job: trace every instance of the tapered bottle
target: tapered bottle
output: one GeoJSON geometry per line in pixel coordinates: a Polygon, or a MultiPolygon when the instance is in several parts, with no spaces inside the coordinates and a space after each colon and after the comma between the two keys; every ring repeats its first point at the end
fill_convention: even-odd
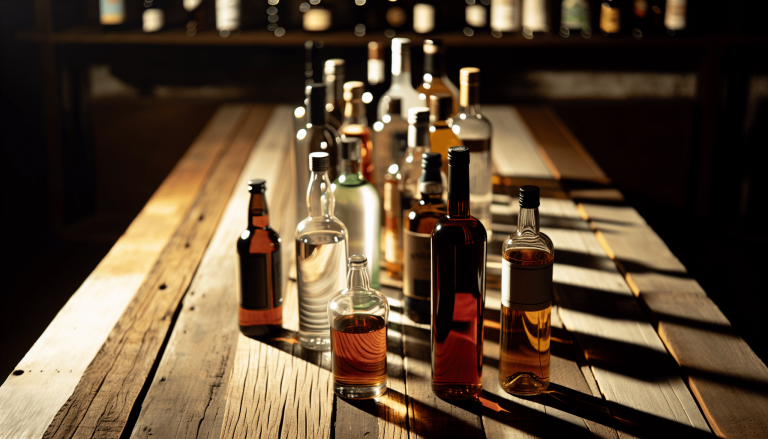
{"type": "Polygon", "coordinates": [[[327,314],[332,333],[332,351],[331,360],[335,394],[352,399],[370,399],[383,395],[387,389],[387,329],[389,306],[386,297],[369,285],[367,262],[365,255],[354,255],[349,258],[349,268],[346,288],[340,291],[327,303],[327,314]]]}
{"type": "Polygon", "coordinates": [[[435,39],[429,39],[424,41],[423,49],[424,53],[424,70],[423,81],[416,90],[419,95],[421,106],[429,106],[429,102],[430,96],[441,93],[448,94],[452,99],[451,111],[447,116],[451,116],[458,111],[458,99],[459,91],[455,85],[451,82],[447,75],[445,65],[445,48],[441,40],[435,39]]]}
{"type": "Polygon", "coordinates": [[[422,106],[419,100],[418,94],[412,85],[411,72],[410,49],[411,40],[404,38],[392,38],[392,62],[391,71],[392,75],[390,88],[384,94],[378,105],[378,119],[381,121],[387,109],[383,97],[396,98],[401,98],[401,116],[406,118],[410,108],[422,106]]]}
{"type": "MultiPolygon", "coordinates": [[[[306,162],[310,153],[317,152],[325,152],[329,154],[329,179],[334,179],[338,177],[340,171],[339,146],[340,138],[338,132],[328,122],[328,116],[325,110],[325,96],[326,86],[322,84],[313,84],[306,87],[307,104],[306,125],[296,133],[296,143],[295,158],[297,182],[297,200],[303,200],[306,195],[306,188],[309,183],[310,172],[307,171],[306,162]]],[[[297,203],[297,218],[305,218],[308,212],[304,203],[297,203]]]]}
{"type": "Polygon", "coordinates": [[[346,226],[334,216],[335,200],[328,175],[329,165],[329,154],[324,152],[317,152],[309,154],[309,163],[311,174],[306,197],[309,216],[298,224],[295,235],[299,314],[299,339],[304,349],[319,350],[329,350],[331,347],[329,322],[327,316],[327,304],[334,293],[344,288],[346,275],[345,262],[347,258],[347,238],[348,234],[346,226]]]}
{"type": "Polygon", "coordinates": [[[401,216],[420,200],[419,184],[419,179],[421,175],[422,168],[421,164],[422,154],[426,152],[430,152],[429,135],[429,109],[422,107],[416,107],[409,110],[408,145],[406,156],[401,165],[397,176],[399,189],[401,197],[400,208],[401,206],[401,216]]]}
{"type": "Polygon", "coordinates": [[[553,282],[554,247],[549,237],[539,231],[539,187],[528,185],[520,188],[519,202],[520,208],[517,231],[508,236],[502,247],[502,292],[499,379],[501,387],[509,393],[526,395],[543,393],[550,383],[550,326],[553,282]]]}
{"type": "Polygon", "coordinates": [[[442,197],[443,193],[443,186],[441,174],[442,159],[440,154],[432,152],[422,154],[422,173],[419,181],[420,201],[404,215],[403,281],[404,309],[406,315],[413,321],[426,324],[430,323],[431,307],[430,301],[431,295],[431,239],[432,231],[437,221],[447,214],[447,207],[442,197]]]}
{"type": "Polygon", "coordinates": [[[483,223],[490,240],[491,234],[491,212],[490,208],[493,196],[492,175],[491,147],[492,127],[488,119],[484,117],[481,111],[479,99],[480,72],[478,68],[469,67],[460,69],[460,109],[458,114],[448,120],[448,124],[464,146],[468,147],[472,155],[472,161],[470,165],[470,201],[472,213],[483,223]]]}
{"type": "Polygon", "coordinates": [[[261,336],[282,326],[282,286],[281,241],[279,236],[269,225],[269,215],[265,194],[266,189],[265,180],[255,179],[248,182],[250,195],[248,228],[240,234],[237,244],[237,250],[239,258],[238,269],[238,321],[241,332],[248,336],[261,336]]]}
{"type": "Polygon", "coordinates": [[[374,149],[372,133],[368,125],[365,105],[362,100],[364,89],[364,84],[360,81],[351,81],[344,84],[344,100],[345,102],[343,123],[339,129],[339,133],[344,136],[360,138],[362,145],[361,166],[360,171],[365,179],[372,184],[375,184],[373,155],[374,149]]]}
{"type": "Polygon", "coordinates": [[[361,139],[352,137],[344,137],[341,142],[341,153],[342,171],[338,178],[333,182],[332,187],[336,203],[335,208],[335,216],[346,225],[349,233],[347,238],[349,253],[359,255],[365,255],[370,262],[367,267],[368,276],[374,288],[380,288],[379,275],[380,235],[381,213],[380,200],[375,188],[363,178],[361,170],[361,139]]]}
{"type": "Polygon", "coordinates": [[[336,129],[339,130],[344,118],[344,109],[345,103],[343,97],[343,87],[345,80],[345,61],[342,59],[328,59],[324,65],[324,82],[326,86],[326,109],[329,114],[328,119],[328,123],[336,129]]]}
{"type": "MultiPolygon", "coordinates": [[[[431,95],[429,100],[430,116],[430,150],[439,154],[444,157],[447,157],[448,149],[453,146],[463,146],[462,142],[448,125],[447,119],[450,118],[453,106],[453,100],[450,95],[443,93],[431,95]]],[[[448,175],[448,165],[447,160],[442,164],[442,172],[448,175]]]]}
{"type": "Polygon", "coordinates": [[[449,166],[448,215],[438,220],[432,232],[431,245],[432,294],[431,337],[432,389],[439,397],[450,399],[476,399],[482,390],[483,340],[483,315],[485,299],[487,235],[482,223],[470,215],[470,149],[464,146],[450,147],[448,156],[449,166]]]}

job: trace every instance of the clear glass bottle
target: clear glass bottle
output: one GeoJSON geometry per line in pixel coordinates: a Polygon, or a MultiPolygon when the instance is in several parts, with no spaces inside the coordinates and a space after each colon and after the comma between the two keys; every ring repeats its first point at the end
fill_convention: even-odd
{"type": "Polygon", "coordinates": [[[422,200],[405,214],[403,229],[403,280],[404,312],[412,320],[419,323],[429,323],[431,312],[430,298],[431,294],[431,233],[438,220],[447,214],[447,207],[442,197],[443,191],[441,172],[442,159],[440,154],[432,152],[422,154],[422,166],[423,170],[419,182],[419,188],[422,200]]]}
{"type": "MultiPolygon", "coordinates": [[[[447,120],[451,115],[453,102],[451,95],[444,93],[437,93],[429,97],[430,119],[430,150],[439,154],[444,157],[447,157],[449,147],[456,146],[464,146],[448,124],[447,120]]],[[[442,166],[442,172],[448,175],[448,165],[446,160],[442,166]]]]}
{"type": "Polygon", "coordinates": [[[383,395],[387,389],[387,329],[389,306],[386,297],[369,286],[367,259],[362,255],[354,255],[349,258],[349,268],[346,288],[338,292],[327,304],[327,315],[332,329],[332,369],[335,393],[342,397],[354,399],[370,399],[383,395]]]}
{"type": "Polygon", "coordinates": [[[429,106],[429,102],[430,96],[440,93],[447,93],[452,99],[452,103],[450,112],[446,118],[456,114],[458,110],[458,100],[459,90],[450,80],[447,75],[445,65],[445,49],[441,40],[437,39],[428,39],[424,41],[423,49],[424,53],[424,70],[423,81],[416,90],[419,95],[421,106],[429,106]]]}
{"type": "Polygon", "coordinates": [[[324,152],[309,154],[309,166],[312,173],[306,197],[309,216],[298,224],[295,235],[299,312],[299,339],[304,349],[325,350],[330,349],[330,329],[326,313],[326,306],[333,293],[345,287],[345,262],[347,258],[347,238],[348,234],[346,226],[334,216],[335,199],[328,176],[329,162],[329,154],[324,152]]]}
{"type": "Polygon", "coordinates": [[[483,340],[483,315],[485,299],[487,236],[482,223],[470,215],[470,151],[466,146],[450,147],[448,158],[449,167],[448,215],[437,221],[431,235],[432,303],[431,330],[432,390],[441,398],[454,399],[464,399],[477,398],[482,390],[483,340]]]}
{"type": "MultiPolygon", "coordinates": [[[[382,95],[392,98],[401,98],[401,116],[406,117],[410,108],[421,106],[419,102],[418,94],[412,86],[410,56],[410,40],[406,38],[392,38],[392,63],[391,70],[392,76],[390,88],[382,95]]],[[[387,109],[383,98],[379,100],[378,113],[378,119],[382,120],[387,109]]]]}
{"type": "Polygon", "coordinates": [[[399,169],[398,165],[392,164],[384,178],[385,181],[383,203],[385,222],[385,230],[382,247],[384,248],[383,255],[384,260],[382,266],[390,277],[397,279],[402,279],[402,230],[401,226],[402,216],[402,210],[400,206],[401,198],[399,191],[399,183],[397,177],[399,169]]]}
{"type": "Polygon", "coordinates": [[[374,143],[376,147],[374,151],[374,175],[375,185],[383,198],[384,176],[388,171],[392,164],[400,165],[404,157],[407,146],[407,140],[408,122],[401,117],[401,98],[383,98],[387,111],[383,116],[382,120],[374,124],[374,143]]]}
{"type": "Polygon", "coordinates": [[[360,81],[351,81],[344,84],[344,99],[345,103],[343,123],[339,129],[339,133],[344,136],[358,138],[362,141],[361,162],[361,171],[364,179],[373,184],[375,184],[373,159],[374,149],[372,133],[368,125],[365,105],[362,100],[362,96],[364,91],[364,83],[360,81]]]}
{"type": "Polygon", "coordinates": [[[343,120],[344,103],[343,94],[343,87],[345,80],[345,60],[341,59],[330,59],[325,62],[323,80],[326,86],[326,103],[325,107],[328,114],[328,123],[336,129],[339,129],[343,120]]]}
{"type": "Polygon", "coordinates": [[[493,196],[491,148],[492,127],[488,119],[483,116],[480,110],[479,98],[480,72],[478,68],[468,67],[460,69],[460,109],[457,115],[448,120],[448,124],[464,146],[468,147],[472,155],[472,161],[470,165],[470,200],[472,212],[483,224],[491,240],[491,205],[493,196]]]}
{"type": "MultiPolygon", "coordinates": [[[[297,131],[295,146],[295,161],[297,181],[297,201],[306,198],[306,188],[309,183],[310,174],[307,170],[306,165],[309,154],[315,152],[327,152],[329,156],[329,178],[334,179],[338,177],[340,169],[340,163],[338,151],[339,137],[337,130],[328,123],[328,116],[325,110],[325,93],[327,87],[323,84],[313,84],[306,87],[306,104],[308,110],[306,116],[306,125],[297,131]]],[[[308,214],[305,204],[298,202],[297,207],[297,218],[304,218],[308,214]]]]}
{"type": "Polygon", "coordinates": [[[265,194],[265,180],[255,179],[248,182],[250,194],[248,228],[242,232],[237,242],[238,260],[238,321],[241,333],[248,336],[260,336],[282,327],[282,308],[283,296],[282,292],[281,247],[280,237],[269,225],[269,216],[265,194]]]}
{"type": "Polygon", "coordinates": [[[379,274],[381,208],[378,194],[373,186],[363,178],[361,171],[361,139],[352,137],[344,137],[341,142],[342,173],[332,184],[335,201],[334,215],[347,226],[348,232],[347,240],[349,253],[366,256],[371,262],[368,267],[368,275],[374,288],[380,288],[379,274]]]}
{"type": "Polygon", "coordinates": [[[508,236],[502,247],[502,293],[499,380],[502,388],[509,393],[527,395],[543,393],[547,388],[550,380],[550,325],[553,288],[552,282],[554,255],[554,247],[549,237],[539,231],[539,187],[527,185],[520,188],[518,230],[508,236]]]}
{"type": "Polygon", "coordinates": [[[409,109],[408,146],[406,156],[399,168],[397,177],[401,200],[400,204],[401,210],[401,216],[417,203],[420,197],[419,186],[419,179],[421,175],[421,162],[422,154],[426,152],[430,152],[429,135],[429,108],[417,107],[409,109]]]}

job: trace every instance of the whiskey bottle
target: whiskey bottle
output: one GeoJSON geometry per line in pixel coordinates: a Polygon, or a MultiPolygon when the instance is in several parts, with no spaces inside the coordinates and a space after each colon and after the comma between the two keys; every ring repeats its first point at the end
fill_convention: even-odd
{"type": "Polygon", "coordinates": [[[345,102],[343,122],[339,129],[339,133],[343,136],[359,138],[362,142],[361,167],[363,178],[372,184],[375,184],[374,173],[374,164],[373,160],[374,148],[371,131],[368,125],[365,105],[362,100],[364,89],[364,83],[360,81],[351,81],[344,84],[343,88],[344,92],[343,97],[345,102]]]}
{"type": "MultiPolygon", "coordinates": [[[[383,199],[384,187],[384,176],[388,171],[390,166],[395,165],[399,166],[404,158],[407,147],[407,142],[408,122],[401,117],[401,102],[400,98],[392,98],[386,97],[384,100],[387,109],[381,120],[374,124],[374,143],[376,147],[374,151],[374,179],[377,188],[383,199]]],[[[393,172],[396,176],[397,171],[393,172]]]]}
{"type": "MultiPolygon", "coordinates": [[[[462,146],[462,143],[456,135],[448,125],[447,119],[449,119],[452,111],[453,100],[450,95],[444,93],[441,93],[430,96],[429,102],[430,114],[430,151],[438,153],[442,156],[447,157],[449,148],[453,146],[462,146]]],[[[448,164],[447,161],[442,164],[442,172],[448,175],[448,164]]]]}
{"type": "Polygon", "coordinates": [[[324,65],[323,80],[326,87],[326,110],[329,114],[328,121],[331,126],[338,130],[343,120],[343,114],[345,103],[343,97],[343,87],[345,79],[345,61],[342,59],[328,59],[324,65]]]}
{"type": "Polygon", "coordinates": [[[528,185],[520,188],[519,201],[518,231],[508,236],[502,247],[502,293],[499,378],[501,387],[509,393],[526,395],[543,393],[549,385],[550,343],[550,317],[553,288],[552,284],[554,253],[554,247],[549,237],[539,231],[539,187],[528,185]]]}
{"type": "Polygon", "coordinates": [[[455,115],[458,110],[458,97],[459,91],[447,76],[445,66],[445,49],[441,40],[433,39],[429,39],[424,42],[423,48],[424,54],[424,69],[423,82],[416,90],[419,95],[421,106],[429,106],[429,96],[439,93],[447,93],[452,99],[452,106],[449,116],[455,115]]]}
{"type": "Polygon", "coordinates": [[[401,201],[397,176],[399,169],[398,164],[393,164],[389,168],[384,178],[385,181],[383,203],[385,222],[385,231],[382,244],[384,260],[382,266],[390,277],[397,279],[402,279],[402,230],[401,226],[402,216],[402,210],[400,206],[401,201]]]}
{"type": "Polygon", "coordinates": [[[401,203],[401,216],[417,203],[420,197],[419,186],[419,179],[421,175],[422,168],[421,163],[422,154],[426,152],[430,152],[429,135],[429,109],[422,107],[416,107],[409,110],[408,145],[407,154],[400,167],[397,176],[400,193],[401,203]]]}
{"type": "Polygon", "coordinates": [[[330,350],[330,327],[326,312],[328,302],[334,293],[344,288],[346,275],[345,264],[347,257],[347,238],[348,234],[346,226],[334,216],[335,200],[328,174],[330,163],[328,152],[317,152],[309,154],[309,167],[312,172],[306,197],[309,216],[298,224],[295,235],[299,314],[299,340],[303,348],[313,350],[330,350]]]}
{"type": "Polygon", "coordinates": [[[428,324],[431,313],[430,299],[431,295],[431,237],[433,229],[438,220],[447,214],[447,207],[442,198],[443,192],[443,187],[441,175],[441,155],[434,152],[422,154],[422,166],[423,170],[419,182],[419,190],[421,194],[421,200],[405,214],[403,230],[404,235],[403,244],[403,280],[404,312],[412,321],[428,324]]]}
{"type": "Polygon", "coordinates": [[[478,68],[468,67],[460,69],[460,109],[457,115],[448,120],[448,124],[464,146],[468,147],[473,159],[470,165],[470,200],[472,212],[483,224],[490,238],[492,234],[491,229],[491,207],[493,193],[492,178],[491,145],[492,127],[488,119],[482,115],[479,102],[479,94],[480,72],[478,68]]]}
{"type": "MultiPolygon", "coordinates": [[[[391,98],[401,98],[401,116],[406,117],[410,108],[420,106],[419,101],[418,94],[413,87],[411,81],[410,40],[406,38],[392,38],[392,61],[391,72],[392,76],[390,88],[382,95],[391,98]]],[[[378,109],[378,119],[381,121],[387,109],[383,98],[379,100],[378,109]]]]}
{"type": "Polygon", "coordinates": [[[250,195],[248,228],[240,234],[237,244],[237,250],[239,258],[238,271],[238,319],[240,330],[246,336],[260,336],[282,326],[282,300],[281,241],[279,236],[269,225],[269,215],[265,194],[265,180],[255,179],[248,182],[250,195]]]}
{"type": "Polygon", "coordinates": [[[347,136],[342,138],[340,146],[341,156],[341,175],[332,183],[332,188],[336,202],[335,215],[340,221],[346,225],[349,233],[347,238],[349,253],[366,256],[371,263],[367,268],[368,276],[374,288],[380,288],[379,276],[380,235],[381,215],[380,200],[375,188],[363,178],[361,170],[361,138],[347,136]]]}
{"type": "Polygon", "coordinates": [[[605,0],[601,3],[599,25],[601,31],[605,36],[616,34],[623,32],[622,25],[622,21],[623,19],[618,0],[605,0]]]}
{"type": "Polygon", "coordinates": [[[432,292],[431,296],[432,314],[431,319],[432,389],[439,397],[450,399],[463,399],[476,398],[482,390],[483,339],[483,315],[485,299],[487,235],[483,223],[470,215],[470,149],[464,146],[450,147],[448,156],[449,166],[448,215],[438,220],[432,232],[431,243],[432,292]]]}
{"type": "Polygon", "coordinates": [[[332,335],[332,368],[334,387],[334,392],[341,397],[355,399],[370,399],[383,395],[387,389],[387,329],[389,306],[386,297],[369,286],[367,259],[362,255],[354,255],[349,258],[349,268],[346,288],[338,292],[327,304],[327,317],[330,323],[332,335]]]}

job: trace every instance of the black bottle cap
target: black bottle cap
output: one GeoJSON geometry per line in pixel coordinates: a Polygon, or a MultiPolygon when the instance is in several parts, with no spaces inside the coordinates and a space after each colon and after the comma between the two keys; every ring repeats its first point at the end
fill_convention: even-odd
{"type": "Polygon", "coordinates": [[[449,184],[448,199],[455,201],[469,201],[469,171],[470,155],[469,148],[464,146],[455,146],[449,148],[448,152],[449,174],[449,184]]]}
{"type": "Polygon", "coordinates": [[[429,108],[423,107],[414,107],[409,109],[408,114],[408,123],[412,125],[423,124],[428,124],[430,115],[429,108]]]}
{"type": "Polygon", "coordinates": [[[519,206],[522,208],[538,208],[540,205],[540,191],[538,186],[532,185],[527,185],[520,187],[519,196],[519,206]]]}
{"type": "Polygon", "coordinates": [[[345,160],[354,161],[359,161],[361,158],[361,139],[356,137],[342,136],[340,147],[340,153],[341,159],[345,160]]]}
{"type": "Polygon", "coordinates": [[[309,165],[310,171],[315,172],[324,172],[329,170],[330,161],[328,152],[315,152],[309,154],[309,165]]]}
{"type": "Polygon", "coordinates": [[[324,125],[325,123],[326,85],[321,83],[314,83],[306,86],[305,93],[309,101],[308,104],[308,122],[314,125],[324,125]]]}
{"type": "Polygon", "coordinates": [[[470,162],[470,155],[469,148],[465,146],[454,146],[449,148],[448,155],[449,166],[468,166],[470,162]]]}
{"type": "Polygon", "coordinates": [[[254,193],[256,193],[261,192],[261,193],[265,192],[266,188],[265,184],[265,180],[261,179],[252,179],[248,181],[249,188],[249,192],[254,193]]]}
{"type": "Polygon", "coordinates": [[[442,180],[440,172],[442,164],[442,159],[440,154],[435,152],[422,153],[422,160],[421,165],[423,170],[419,180],[420,183],[432,182],[435,183],[442,183],[442,180]]]}
{"type": "Polygon", "coordinates": [[[451,95],[446,93],[436,93],[438,94],[431,95],[429,99],[430,117],[431,122],[447,120],[453,114],[453,99],[451,95]]]}

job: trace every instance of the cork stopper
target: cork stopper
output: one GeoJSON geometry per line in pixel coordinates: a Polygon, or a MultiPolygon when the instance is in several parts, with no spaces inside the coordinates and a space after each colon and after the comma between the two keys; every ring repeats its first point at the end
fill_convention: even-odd
{"type": "Polygon", "coordinates": [[[349,81],[344,84],[343,88],[344,92],[343,97],[345,101],[351,102],[362,101],[362,96],[364,92],[364,83],[360,81],[349,81]]]}
{"type": "Polygon", "coordinates": [[[384,49],[383,45],[375,41],[368,42],[368,60],[384,60],[384,49]]]}

